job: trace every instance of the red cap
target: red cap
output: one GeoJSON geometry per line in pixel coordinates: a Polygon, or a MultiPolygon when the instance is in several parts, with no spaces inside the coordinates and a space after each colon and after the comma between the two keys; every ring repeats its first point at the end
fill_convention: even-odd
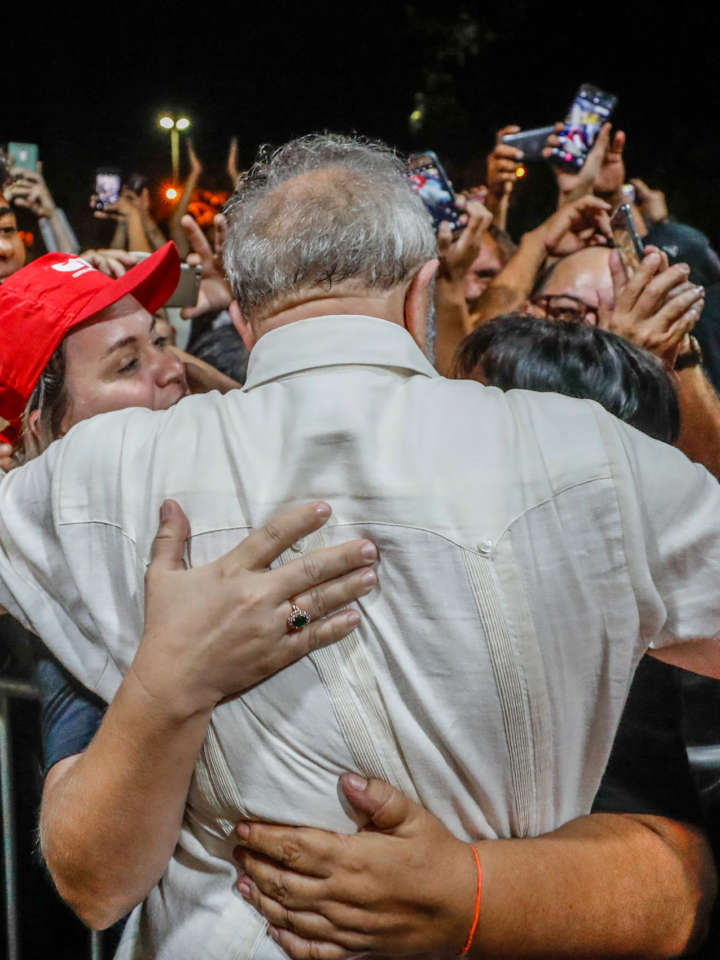
{"type": "Polygon", "coordinates": [[[63,253],[48,253],[13,274],[0,285],[0,417],[8,423],[0,438],[13,443],[19,432],[21,415],[50,358],[69,331],[130,293],[152,314],[169,299],[179,282],[180,260],[174,243],[169,242],[119,278],[113,279],[80,258],[63,253]]]}

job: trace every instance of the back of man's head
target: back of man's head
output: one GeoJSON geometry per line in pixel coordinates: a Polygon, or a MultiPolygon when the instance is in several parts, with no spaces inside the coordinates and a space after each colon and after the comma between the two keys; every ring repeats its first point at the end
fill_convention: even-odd
{"type": "Polygon", "coordinates": [[[378,291],[387,291],[411,279],[420,267],[436,254],[436,242],[429,216],[404,175],[402,161],[385,145],[348,137],[325,134],[296,138],[259,162],[242,178],[227,205],[228,239],[225,250],[225,265],[241,314],[253,323],[304,299],[347,293],[355,296],[378,291]]]}

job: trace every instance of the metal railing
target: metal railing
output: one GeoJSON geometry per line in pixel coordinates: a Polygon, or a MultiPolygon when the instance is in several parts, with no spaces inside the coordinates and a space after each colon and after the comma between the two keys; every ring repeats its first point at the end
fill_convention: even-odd
{"type": "MultiPolygon", "coordinates": [[[[0,677],[0,812],[2,817],[5,884],[5,901],[7,925],[7,960],[20,960],[18,887],[17,878],[17,855],[13,790],[13,776],[10,705],[11,698],[39,700],[39,691],[33,684],[26,681],[0,677]]],[[[90,930],[90,960],[102,960],[102,934],[90,930]]]]}

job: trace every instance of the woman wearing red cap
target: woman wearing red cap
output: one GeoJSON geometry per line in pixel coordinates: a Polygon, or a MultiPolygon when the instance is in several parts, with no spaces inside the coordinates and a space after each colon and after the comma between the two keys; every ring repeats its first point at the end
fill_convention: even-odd
{"type": "MultiPolygon", "coordinates": [[[[57,665],[45,660],[45,709],[53,715],[48,732],[52,747],[44,792],[41,828],[46,856],[63,857],[53,840],[60,834],[76,862],[86,856],[93,870],[106,853],[85,841],[112,824],[115,841],[126,855],[107,864],[119,902],[131,907],[160,877],[175,845],[196,755],[204,740],[214,702],[237,694],[316,648],[350,634],[360,615],[349,610],[291,631],[288,616],[297,608],[309,618],[343,606],[372,589],[366,571],[372,560],[361,554],[366,540],[314,553],[314,565],[301,559],[268,573],[266,567],[293,543],[325,524],[331,510],[324,504],[308,504],[285,512],[212,565],[184,570],[183,555],[188,523],[177,503],[166,501],[147,579],[146,628],[135,661],[88,749],[83,752],[102,714],[72,683],[57,665]],[[53,736],[72,713],[72,736],[53,736]]],[[[184,367],[156,329],[153,313],[170,297],[178,281],[179,260],[173,244],[168,244],[120,278],[112,280],[81,259],[50,253],[14,274],[0,288],[0,412],[5,438],[15,443],[20,460],[37,455],[81,420],[130,405],[165,410],[189,393],[184,367]]],[[[60,892],[83,916],[103,927],[105,915],[92,915],[101,905],[78,902],[73,890],[58,884],[60,892]]]]}

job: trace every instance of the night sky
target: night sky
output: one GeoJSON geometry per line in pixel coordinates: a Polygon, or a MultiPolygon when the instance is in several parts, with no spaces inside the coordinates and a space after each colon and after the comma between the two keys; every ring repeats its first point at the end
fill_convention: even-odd
{"type": "MultiPolygon", "coordinates": [[[[716,52],[720,17],[687,3],[670,17],[649,3],[552,5],[528,2],[480,3],[437,0],[433,3],[388,3],[381,5],[318,2],[217,6],[196,3],[190,15],[168,4],[79,7],[66,3],[47,19],[26,8],[2,14],[3,105],[0,139],[38,142],[50,186],[72,217],[85,244],[99,242],[108,226],[89,219],[85,208],[98,164],[148,172],[157,186],[169,173],[168,137],[156,127],[157,114],[165,108],[185,112],[193,120],[192,137],[206,170],[201,186],[228,188],[223,171],[229,137],[239,136],[242,163],[249,163],[259,142],[279,143],[294,135],[324,128],[379,137],[404,149],[436,149],[461,187],[482,179],[484,157],[499,126],[513,121],[530,128],[561,119],[579,83],[586,80],[619,95],[616,123],[628,132],[628,172],[666,190],[674,217],[704,229],[718,245],[717,125],[720,60],[716,52]],[[425,96],[426,121],[419,135],[411,136],[407,121],[419,92],[425,96]]],[[[553,203],[549,171],[534,165],[517,197],[510,224],[519,230],[553,203]]]]}

